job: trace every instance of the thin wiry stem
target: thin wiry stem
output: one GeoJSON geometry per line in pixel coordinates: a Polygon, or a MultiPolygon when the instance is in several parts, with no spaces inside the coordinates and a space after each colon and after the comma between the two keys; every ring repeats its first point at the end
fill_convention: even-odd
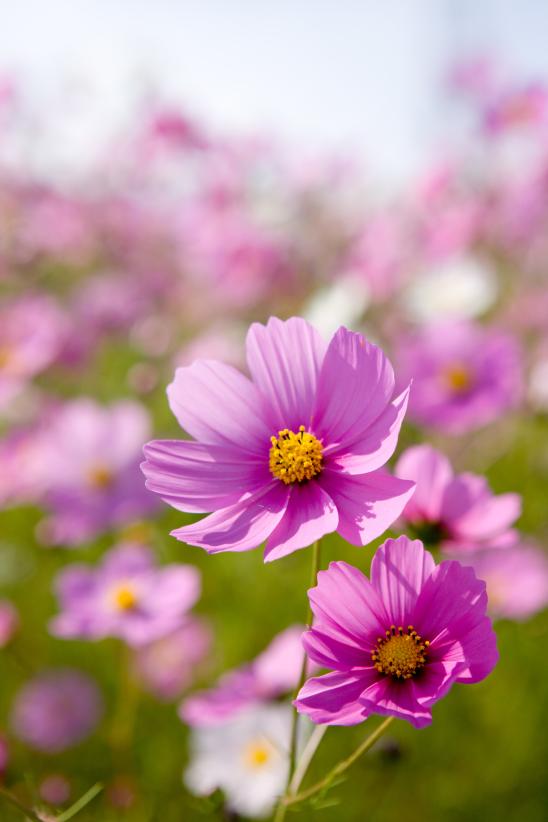
{"type": "MultiPolygon", "coordinates": [[[[285,793],[289,792],[291,783],[295,772],[298,734],[298,727],[299,715],[294,708],[292,716],[289,751],[289,761],[287,785],[285,793]]],[[[317,540],[312,546],[312,555],[311,586],[315,586],[320,563],[320,540],[317,540]]],[[[296,698],[304,683],[306,678],[307,666],[307,655],[303,651],[303,656],[300,674],[297,686],[294,693],[294,698],[296,698]]],[[[286,808],[281,799],[274,818],[276,822],[281,822],[285,816],[286,808]]],[[[313,615],[309,600],[308,602],[306,619],[305,621],[307,626],[311,626],[313,615]]]]}
{"type": "MultiPolygon", "coordinates": [[[[295,769],[298,732],[298,714],[295,709],[292,716],[292,721],[289,752],[289,761],[288,780],[287,787],[289,787],[295,769]]],[[[315,585],[320,563],[320,540],[317,540],[312,547],[311,587],[315,585]]],[[[306,678],[307,664],[307,655],[303,651],[303,658],[300,675],[294,696],[296,698],[304,683],[306,678]]],[[[308,600],[306,623],[307,627],[311,625],[313,615],[309,600],[308,600]]]]}
{"type": "Polygon", "coordinates": [[[317,725],[310,737],[299,760],[289,787],[288,793],[292,795],[297,793],[318,747],[329,726],[327,725],[317,725]]]}
{"type": "Polygon", "coordinates": [[[282,799],[282,803],[288,806],[308,799],[326,788],[337,778],[343,773],[360,757],[371,748],[382,735],[394,720],[394,716],[388,716],[381,724],[378,728],[359,745],[351,755],[337,764],[324,778],[300,793],[292,795],[288,795],[282,799]]]}
{"type": "Polygon", "coordinates": [[[31,822],[43,822],[40,818],[32,809],[28,808],[22,803],[17,798],[13,793],[5,788],[0,787],[0,796],[6,800],[11,805],[19,810],[27,820],[31,820],[31,822]]]}
{"type": "Polygon", "coordinates": [[[96,783],[72,805],[65,811],[61,815],[57,817],[56,822],[67,822],[94,799],[99,794],[103,788],[102,783],[96,783]]]}

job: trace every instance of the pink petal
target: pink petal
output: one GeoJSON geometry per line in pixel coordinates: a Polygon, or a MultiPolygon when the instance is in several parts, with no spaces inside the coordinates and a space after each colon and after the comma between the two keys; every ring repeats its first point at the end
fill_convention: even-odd
{"type": "Polygon", "coordinates": [[[339,515],[338,533],[349,542],[355,545],[365,545],[379,536],[398,518],[414,490],[414,483],[396,478],[385,472],[378,471],[360,475],[349,475],[327,468],[321,474],[321,484],[336,504],[339,515]]]}
{"type": "Polygon", "coordinates": [[[364,721],[364,709],[357,700],[371,680],[372,674],[370,669],[357,669],[349,672],[332,672],[319,677],[309,679],[302,688],[293,704],[297,707],[298,712],[306,714],[316,724],[351,725],[364,721]]]}
{"type": "Polygon", "coordinates": [[[302,625],[295,625],[286,629],[277,635],[268,646],[254,661],[252,665],[253,675],[262,695],[267,694],[271,696],[277,696],[294,690],[299,680],[303,659],[302,635],[304,630],[302,625]]]}
{"type": "Polygon", "coordinates": [[[417,521],[435,522],[441,520],[441,507],[445,489],[453,477],[453,471],[449,460],[440,452],[428,445],[422,445],[409,448],[405,451],[398,461],[395,468],[395,474],[401,478],[415,481],[417,486],[414,494],[405,508],[404,515],[408,520],[417,521]]]}
{"type": "Polygon", "coordinates": [[[254,382],[267,400],[271,412],[270,417],[275,429],[270,434],[276,434],[279,429],[287,428],[296,431],[300,425],[309,426],[316,395],[318,376],[325,352],[325,344],[316,330],[302,318],[292,318],[284,322],[272,317],[265,326],[255,323],[250,327],[246,342],[248,366],[254,382]]]}
{"type": "Polygon", "coordinates": [[[458,521],[473,506],[489,499],[492,495],[485,477],[468,473],[464,473],[454,477],[446,487],[443,495],[441,511],[441,519],[451,527],[454,521],[458,521]]]}
{"type": "Polygon", "coordinates": [[[323,624],[322,629],[315,627],[304,633],[302,640],[307,656],[320,666],[341,671],[359,667],[371,662],[370,652],[355,643],[346,636],[342,639],[337,638],[341,633],[336,629],[331,631],[323,624]]]}
{"type": "Polygon", "coordinates": [[[466,512],[457,520],[452,523],[452,535],[470,541],[485,540],[496,536],[505,531],[517,520],[521,513],[522,503],[520,494],[508,493],[480,500],[481,501],[466,512]]]}
{"type": "Polygon", "coordinates": [[[326,534],[336,530],[338,523],[338,513],[333,501],[317,482],[309,481],[308,483],[296,484],[291,487],[287,508],[281,521],[268,539],[264,554],[265,561],[271,561],[287,555],[297,550],[308,546],[326,534]]]}
{"type": "Polygon", "coordinates": [[[146,546],[138,544],[127,543],[122,544],[108,552],[105,556],[102,562],[102,571],[112,577],[125,577],[151,570],[155,564],[154,555],[151,549],[146,546]]]}
{"type": "Polygon", "coordinates": [[[345,439],[344,443],[330,448],[326,448],[324,454],[332,459],[346,472],[352,474],[360,474],[373,471],[383,466],[388,461],[395,451],[402,422],[406,412],[410,390],[408,387],[404,392],[391,402],[367,430],[364,437],[354,442],[345,439]]]}
{"type": "Polygon", "coordinates": [[[439,649],[454,642],[458,642],[484,618],[487,604],[486,584],[477,578],[472,568],[463,566],[455,561],[444,561],[434,569],[422,589],[416,603],[413,623],[422,636],[430,641],[432,650],[439,649]]]}
{"type": "Polygon", "coordinates": [[[408,721],[416,727],[421,728],[431,724],[432,719],[430,710],[419,703],[413,686],[413,680],[398,681],[390,677],[378,678],[367,690],[362,693],[359,700],[367,715],[374,713],[386,716],[394,716],[408,721]]]}
{"type": "Polygon", "coordinates": [[[143,443],[147,440],[150,434],[150,420],[149,415],[145,408],[133,401],[122,401],[112,405],[109,410],[108,426],[111,445],[110,450],[111,465],[118,467],[124,467],[135,459],[139,453],[143,443]]]}
{"type": "Polygon", "coordinates": [[[167,612],[175,610],[182,614],[189,610],[197,601],[201,592],[201,576],[197,569],[189,565],[165,565],[155,571],[152,584],[143,596],[143,605],[150,608],[151,612],[167,612]]]}
{"type": "Polygon", "coordinates": [[[457,678],[463,667],[462,662],[445,659],[443,661],[435,662],[428,662],[421,674],[410,681],[413,691],[413,696],[420,705],[424,707],[430,707],[437,701],[447,694],[450,689],[457,678]]]}
{"type": "Polygon", "coordinates": [[[231,366],[213,361],[199,360],[190,366],[177,369],[174,381],[169,385],[167,390],[170,407],[183,429],[193,437],[205,443],[236,446],[238,450],[261,455],[268,461],[269,439],[273,432],[266,421],[267,416],[265,401],[256,386],[243,375],[231,366]]]}
{"type": "Polygon", "coordinates": [[[460,682],[471,683],[479,682],[488,676],[497,664],[499,657],[496,642],[496,636],[489,618],[484,617],[469,631],[453,642],[444,644],[443,648],[439,647],[433,649],[433,652],[442,656],[442,661],[447,664],[453,662],[459,665],[458,674],[455,679],[460,682]]]}
{"type": "Polygon", "coordinates": [[[327,570],[318,572],[317,586],[309,590],[309,600],[315,618],[313,626],[325,635],[341,641],[352,648],[357,648],[365,654],[372,648],[378,635],[386,630],[386,611],[380,597],[364,574],[356,568],[344,562],[332,562],[327,570]]]}
{"type": "Polygon", "coordinates": [[[235,503],[247,492],[254,492],[258,487],[268,485],[271,479],[266,459],[263,463],[253,459],[247,454],[222,445],[208,445],[192,441],[172,440],[156,440],[146,444],[144,451],[147,460],[140,466],[146,477],[146,487],[161,496],[163,500],[179,510],[198,513],[214,511],[235,503]]]}
{"type": "Polygon", "coordinates": [[[325,356],[319,378],[317,400],[314,416],[314,431],[329,443],[343,443],[347,441],[357,441],[366,437],[368,429],[390,402],[394,388],[394,374],[391,364],[381,350],[365,340],[362,335],[341,327],[331,340],[325,356]]]}
{"type": "Polygon", "coordinates": [[[404,535],[395,540],[389,539],[379,547],[373,558],[371,568],[371,581],[385,605],[392,624],[406,628],[410,623],[415,625],[414,612],[417,599],[424,584],[434,570],[435,564],[432,555],[426,551],[419,540],[410,540],[404,535]]]}
{"type": "Polygon", "coordinates": [[[247,496],[235,504],[204,517],[198,522],[170,532],[176,538],[188,544],[204,548],[209,554],[224,551],[244,551],[253,549],[262,543],[272,532],[284,515],[289,496],[288,489],[280,481],[275,481],[269,486],[253,495],[247,496]]]}

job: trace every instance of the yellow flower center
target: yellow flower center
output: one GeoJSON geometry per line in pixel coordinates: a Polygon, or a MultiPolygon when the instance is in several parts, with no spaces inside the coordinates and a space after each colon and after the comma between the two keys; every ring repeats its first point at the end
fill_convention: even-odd
{"type": "Polygon", "coordinates": [[[113,597],[115,605],[122,611],[128,611],[133,609],[136,607],[138,600],[135,591],[128,585],[123,585],[115,590],[113,597]]]}
{"type": "Polygon", "coordinates": [[[409,679],[424,667],[430,641],[423,641],[411,624],[405,633],[402,627],[397,628],[393,625],[386,633],[384,638],[380,637],[377,640],[377,647],[372,651],[371,656],[374,666],[378,672],[400,679],[409,679]]]}
{"type": "Polygon", "coordinates": [[[113,475],[109,468],[102,464],[98,464],[91,467],[87,473],[87,478],[90,485],[95,489],[99,490],[108,488],[113,483],[113,475]]]}
{"type": "Polygon", "coordinates": [[[322,469],[322,443],[312,434],[305,431],[305,426],[301,425],[297,433],[286,429],[278,431],[278,437],[272,436],[269,457],[269,467],[272,475],[287,484],[307,481],[318,475],[322,469]]]}
{"type": "Polygon", "coordinates": [[[470,371],[465,365],[459,364],[455,364],[446,368],[443,374],[444,381],[449,388],[455,393],[463,393],[471,387],[473,381],[470,371]]]}
{"type": "Polygon", "coordinates": [[[271,760],[273,753],[273,748],[265,739],[251,740],[247,745],[244,752],[244,761],[246,766],[254,770],[262,768],[271,760]]]}

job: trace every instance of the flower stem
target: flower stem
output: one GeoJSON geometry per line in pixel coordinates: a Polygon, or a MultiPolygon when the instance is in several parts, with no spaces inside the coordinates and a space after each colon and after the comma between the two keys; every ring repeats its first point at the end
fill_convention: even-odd
{"type": "Polygon", "coordinates": [[[67,822],[94,799],[97,794],[100,793],[103,788],[102,783],[96,783],[72,805],[65,811],[61,815],[56,818],[56,822],[67,822]]]}
{"type": "Polygon", "coordinates": [[[139,689],[132,670],[132,656],[130,648],[123,647],[120,656],[118,701],[111,731],[111,743],[114,750],[124,761],[130,748],[139,697],[139,689]]]}
{"type": "MultiPolygon", "coordinates": [[[[292,715],[292,720],[289,751],[289,763],[287,787],[288,789],[295,771],[296,761],[296,755],[298,732],[298,714],[295,708],[292,715]]],[[[311,587],[315,585],[320,563],[320,540],[317,540],[312,547],[311,587]]],[[[296,698],[304,683],[306,678],[307,662],[307,655],[303,651],[303,659],[298,683],[293,697],[296,698]]],[[[309,600],[308,602],[306,621],[307,626],[311,625],[313,615],[309,600]]]]}
{"type": "MultiPolygon", "coordinates": [[[[293,781],[296,776],[296,759],[299,715],[295,708],[292,715],[289,751],[289,760],[288,775],[285,793],[278,803],[273,822],[282,822],[285,816],[287,808],[284,802],[284,798],[289,795],[293,781]]],[[[315,586],[318,571],[320,566],[320,540],[316,540],[312,546],[311,586],[315,586]]],[[[304,651],[298,683],[294,693],[294,698],[296,698],[305,681],[307,668],[307,656],[304,651]]],[[[299,785],[321,738],[320,737],[310,754],[298,783],[299,785]]],[[[309,600],[305,622],[309,628],[312,623],[313,615],[309,600]]],[[[307,744],[303,757],[309,747],[307,744]]]]}
{"type": "Polygon", "coordinates": [[[327,725],[316,725],[313,732],[309,738],[293,774],[289,788],[288,794],[292,795],[297,793],[310,764],[323,737],[329,726],[327,725]]]}
{"type": "Polygon", "coordinates": [[[300,793],[287,795],[281,802],[286,805],[292,805],[307,799],[326,788],[337,778],[349,768],[361,756],[370,749],[386,730],[394,720],[394,716],[389,716],[382,722],[380,726],[357,747],[351,755],[337,764],[324,778],[300,793]]]}
{"type": "Polygon", "coordinates": [[[0,796],[4,798],[7,802],[20,811],[27,820],[31,820],[31,822],[41,822],[40,818],[32,809],[28,808],[22,803],[17,798],[12,792],[0,786],[0,796]]]}

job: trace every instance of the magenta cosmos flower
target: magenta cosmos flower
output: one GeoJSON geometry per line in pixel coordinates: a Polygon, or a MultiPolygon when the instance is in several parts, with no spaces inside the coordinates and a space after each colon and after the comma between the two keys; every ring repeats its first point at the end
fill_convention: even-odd
{"type": "Polygon", "coordinates": [[[23,686],[16,697],[11,716],[11,725],[16,736],[32,748],[49,753],[58,753],[77,744],[91,734],[102,717],[103,711],[103,702],[101,694],[94,680],[83,673],[73,669],[53,669],[39,674],[23,686]]]}
{"type": "Polygon", "coordinates": [[[522,392],[522,371],[520,354],[514,339],[506,334],[469,323],[434,324],[412,337],[404,340],[399,351],[398,361],[403,379],[407,381],[413,379],[413,391],[409,410],[411,415],[419,424],[430,426],[451,434],[462,434],[492,422],[520,403],[522,392]]]}
{"type": "Polygon", "coordinates": [[[518,533],[512,526],[521,513],[521,496],[512,492],[494,496],[484,477],[468,473],[455,475],[449,461],[442,453],[427,445],[410,447],[401,456],[394,470],[399,477],[416,481],[415,493],[405,507],[402,516],[418,537],[428,544],[439,545],[452,552],[471,551],[488,548],[503,548],[516,543],[519,537],[518,533]]]}
{"type": "Polygon", "coordinates": [[[44,430],[42,452],[42,461],[48,468],[48,482],[43,501],[52,514],[42,525],[41,535],[46,543],[63,544],[76,544],[92,538],[103,531],[124,526],[149,514],[154,508],[151,497],[143,489],[139,466],[143,443],[149,435],[150,421],[146,409],[135,401],[121,401],[105,407],[88,398],[81,397],[65,403],[50,420],[44,430]]]}
{"type": "Polygon", "coordinates": [[[56,579],[56,588],[62,611],[51,623],[52,633],[63,638],[77,638],[95,640],[110,636],[118,637],[131,646],[139,646],[160,638],[180,627],[200,593],[200,573],[191,566],[173,564],[159,568],[155,566],[152,551],[143,545],[123,544],[106,554],[100,566],[95,568],[82,564],[75,564],[63,570],[56,579]]]}
{"type": "Polygon", "coordinates": [[[247,359],[251,380],[233,368],[213,361],[197,361],[191,366],[178,369],[168,391],[169,403],[180,424],[196,441],[154,441],[145,446],[147,487],[178,509],[190,512],[215,512],[200,521],[171,532],[180,540],[211,552],[250,550],[266,540],[265,561],[280,558],[335,530],[351,544],[364,545],[380,535],[396,519],[413,491],[414,484],[379,470],[394,452],[407,401],[408,389],[394,399],[394,373],[383,352],[356,333],[340,328],[327,347],[313,327],[298,317],[283,322],[273,317],[266,326],[252,324],[247,337],[247,359]]]}
{"type": "Polygon", "coordinates": [[[396,540],[388,539],[377,551],[372,561],[370,581],[357,569],[343,562],[331,563],[328,570],[318,573],[318,586],[310,590],[309,596],[315,619],[312,628],[304,634],[303,642],[309,658],[333,671],[308,680],[294,701],[298,711],[307,714],[314,723],[348,725],[359,723],[374,713],[402,718],[419,728],[431,723],[431,706],[447,693],[454,682],[474,683],[486,678],[498,660],[495,635],[486,613],[487,599],[485,583],[477,579],[473,570],[455,561],[446,561],[437,566],[420,541],[401,536],[396,540]]]}

